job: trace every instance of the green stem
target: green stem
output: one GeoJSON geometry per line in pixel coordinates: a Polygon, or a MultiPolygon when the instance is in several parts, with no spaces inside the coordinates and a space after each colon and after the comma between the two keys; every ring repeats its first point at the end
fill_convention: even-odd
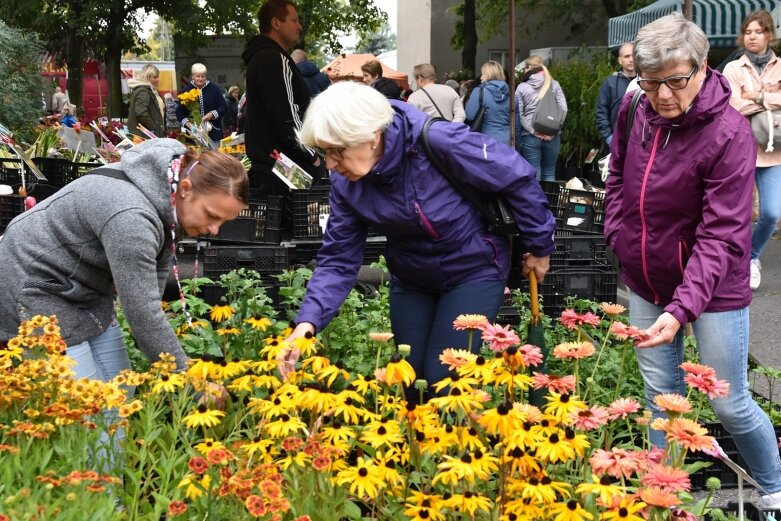
{"type": "Polygon", "coordinates": [[[617,383],[614,396],[612,402],[619,398],[621,388],[620,383],[622,380],[624,364],[626,358],[627,346],[628,345],[624,344],[622,349],[622,353],[619,366],[619,371],[616,380],[617,383]]]}

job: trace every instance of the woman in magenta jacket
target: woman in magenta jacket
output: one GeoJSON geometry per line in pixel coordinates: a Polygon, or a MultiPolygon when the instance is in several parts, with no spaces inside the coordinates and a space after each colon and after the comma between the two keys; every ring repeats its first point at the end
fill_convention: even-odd
{"type": "MultiPolygon", "coordinates": [[[[755,148],[753,136],[745,119],[729,105],[731,90],[727,79],[707,66],[708,40],[700,28],[676,13],[642,27],[635,42],[634,59],[640,88],[645,91],[627,138],[626,121],[632,93],[624,97],[611,147],[610,175],[607,181],[605,236],[621,263],[621,277],[630,290],[630,320],[647,335],[636,343],[636,353],[644,380],[648,406],[658,418],[664,414],[653,401],[661,393],[686,394],[683,371],[683,325],[692,323],[701,362],[716,369],[717,378],[729,382],[728,395],[710,400],[715,412],[734,440],[757,482],[764,488],[762,503],[767,509],[781,506],[781,464],[773,426],[749,394],[747,375],[750,289],[747,284],[751,243],[751,213],[755,148]]],[[[664,432],[651,430],[652,442],[664,445],[664,432]]]]}

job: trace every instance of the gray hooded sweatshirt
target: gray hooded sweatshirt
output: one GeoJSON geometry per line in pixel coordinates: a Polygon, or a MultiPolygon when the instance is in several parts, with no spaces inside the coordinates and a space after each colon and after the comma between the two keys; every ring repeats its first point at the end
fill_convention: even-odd
{"type": "Polygon", "coordinates": [[[15,218],[8,226],[0,244],[0,340],[7,340],[16,335],[19,323],[36,315],[57,315],[65,344],[72,346],[100,335],[111,323],[114,313],[114,294],[116,290],[138,346],[151,361],[156,361],[164,351],[175,355],[178,369],[185,369],[187,358],[161,308],[160,301],[169,270],[171,251],[165,246],[174,218],[166,172],[173,157],[185,153],[186,147],[173,139],[157,139],[145,142],[123,153],[120,164],[108,166],[122,169],[131,182],[99,175],[86,175],[72,182],[37,206],[15,218]]]}

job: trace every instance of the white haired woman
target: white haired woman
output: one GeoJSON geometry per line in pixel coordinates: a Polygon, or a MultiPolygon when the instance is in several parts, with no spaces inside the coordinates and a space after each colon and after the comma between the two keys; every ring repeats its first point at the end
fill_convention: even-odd
{"type": "MultiPolygon", "coordinates": [[[[511,265],[508,238],[489,232],[480,212],[457,191],[430,161],[419,142],[428,115],[403,102],[388,99],[371,87],[351,82],[337,82],[312,100],[299,136],[302,145],[319,150],[331,174],[330,213],[315,271],[300,309],[292,338],[321,331],[332,319],[356,281],[368,228],[373,227],[387,237],[386,259],[392,278],[390,305],[395,342],[412,346],[409,361],[418,375],[433,384],[447,375],[447,368],[440,363],[439,355],[446,347],[468,347],[468,332],[453,330],[453,320],[460,314],[482,314],[492,319],[498,311],[511,265]]],[[[511,208],[528,252],[520,268],[526,273],[532,269],[541,280],[548,269],[555,223],[531,167],[511,148],[470,130],[461,123],[442,121],[431,125],[428,135],[432,153],[465,187],[478,193],[502,194],[511,208]]],[[[288,352],[281,369],[286,373],[299,354],[288,352]]]]}
{"type": "MultiPolygon", "coordinates": [[[[183,89],[180,94],[198,88],[200,99],[200,110],[203,122],[208,122],[211,126],[209,136],[212,141],[218,142],[223,137],[222,126],[222,118],[227,110],[227,105],[221,90],[218,86],[207,79],[207,67],[200,63],[195,63],[191,68],[191,78],[189,86],[183,89]]],[[[177,116],[182,126],[191,126],[189,109],[180,103],[177,109],[177,116]]]]}
{"type": "MultiPolygon", "coordinates": [[[[731,89],[727,79],[707,65],[708,39],[697,25],[677,13],[659,19],[641,28],[635,41],[634,58],[638,85],[644,92],[630,129],[626,129],[632,93],[624,97],[611,144],[610,175],[607,180],[605,236],[621,263],[622,278],[630,290],[630,322],[645,331],[635,350],[644,382],[647,402],[655,417],[665,416],[654,399],[665,392],[686,395],[683,370],[684,324],[692,323],[701,363],[714,368],[717,378],[729,382],[728,392],[717,392],[710,404],[731,436],[763,491],[762,506],[775,509],[781,507],[781,461],[772,424],[750,396],[747,377],[750,290],[747,284],[750,260],[752,195],[756,144],[746,119],[730,105],[731,89]]],[[[651,440],[658,445],[664,445],[664,431],[651,430],[651,440]]]]}
{"type": "Polygon", "coordinates": [[[160,73],[158,68],[152,64],[147,64],[141,69],[138,78],[128,79],[128,85],[131,89],[131,96],[129,104],[128,127],[131,133],[144,137],[148,137],[139,129],[139,124],[152,133],[157,137],[165,137],[165,105],[157,90],[160,73]]]}

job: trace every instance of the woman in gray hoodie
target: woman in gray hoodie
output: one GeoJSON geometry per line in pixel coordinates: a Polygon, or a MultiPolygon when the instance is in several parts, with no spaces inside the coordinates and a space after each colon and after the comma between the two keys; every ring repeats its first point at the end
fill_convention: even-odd
{"type": "Polygon", "coordinates": [[[0,288],[0,342],[15,337],[19,323],[36,315],[56,315],[70,356],[76,361],[76,376],[108,381],[130,365],[120,330],[114,317],[114,296],[118,295],[138,346],[150,360],[156,361],[161,353],[170,353],[175,357],[178,370],[185,370],[188,359],[161,309],[160,300],[175,249],[174,237],[178,229],[188,235],[216,234],[223,223],[236,217],[247,205],[249,184],[246,172],[238,160],[217,152],[205,152],[197,156],[180,143],[170,139],[152,139],[132,148],[124,153],[119,163],[103,167],[68,184],[53,196],[11,221],[0,241],[0,288]]]}

